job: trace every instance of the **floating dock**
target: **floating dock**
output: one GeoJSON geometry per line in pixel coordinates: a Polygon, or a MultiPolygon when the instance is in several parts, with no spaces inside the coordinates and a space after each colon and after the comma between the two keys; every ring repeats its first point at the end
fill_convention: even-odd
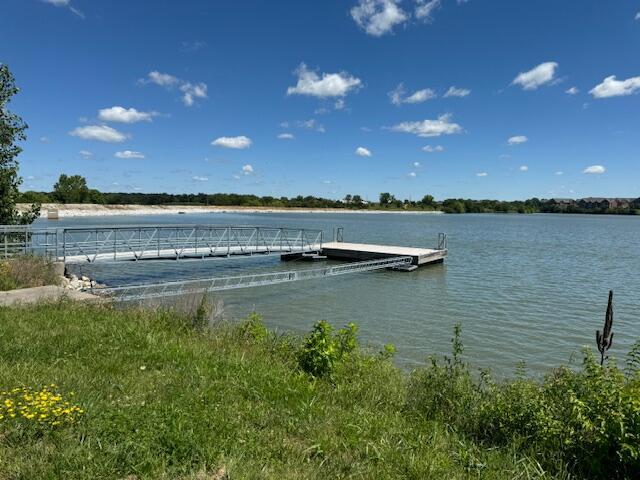
{"type": "Polygon", "coordinates": [[[341,242],[331,242],[322,245],[321,255],[325,256],[330,259],[358,261],[372,260],[395,257],[412,257],[412,265],[419,266],[443,262],[447,254],[446,248],[438,249],[408,247],[341,242]]]}

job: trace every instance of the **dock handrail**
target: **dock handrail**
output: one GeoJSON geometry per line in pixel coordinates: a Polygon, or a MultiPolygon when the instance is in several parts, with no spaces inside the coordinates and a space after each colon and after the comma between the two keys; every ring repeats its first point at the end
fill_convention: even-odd
{"type": "Polygon", "coordinates": [[[447,243],[448,239],[446,233],[440,232],[438,236],[437,250],[447,250],[447,243]]]}
{"type": "Polygon", "coordinates": [[[323,231],[318,229],[260,226],[195,225],[144,225],[44,228],[29,226],[0,226],[0,257],[6,258],[19,254],[36,254],[46,256],[55,260],[78,262],[111,261],[120,259],[135,260],[165,256],[169,253],[176,258],[237,254],[244,255],[258,253],[264,254],[321,250],[323,242],[323,231]]]}

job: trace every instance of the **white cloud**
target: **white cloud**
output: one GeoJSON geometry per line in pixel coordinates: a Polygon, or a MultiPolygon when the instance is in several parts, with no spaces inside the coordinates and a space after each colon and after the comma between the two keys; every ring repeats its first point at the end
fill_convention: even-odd
{"type": "Polygon", "coordinates": [[[571,87],[564,92],[570,95],[575,95],[579,93],[579,89],[577,87],[573,86],[571,87]]]}
{"type": "Polygon", "coordinates": [[[115,157],[122,159],[143,159],[146,157],[143,153],[135,151],[127,150],[123,150],[125,151],[118,151],[115,153],[115,157]]]}
{"type": "Polygon", "coordinates": [[[45,136],[41,136],[39,140],[41,141],[39,142],[48,143],[50,141],[49,137],[45,136]]]}
{"type": "Polygon", "coordinates": [[[459,124],[450,122],[451,116],[450,114],[445,114],[438,117],[438,119],[434,120],[413,121],[413,122],[406,121],[391,127],[391,130],[397,132],[411,133],[421,137],[435,137],[443,135],[447,135],[461,133],[463,130],[459,124]]]}
{"type": "Polygon", "coordinates": [[[476,173],[476,176],[481,177],[487,177],[488,175],[488,173],[486,172],[480,172],[476,173]]]}
{"type": "Polygon", "coordinates": [[[350,12],[352,17],[359,27],[363,29],[370,35],[378,37],[383,35],[392,31],[395,26],[408,20],[409,16],[399,7],[399,0],[359,0],[358,4],[352,8],[350,12]]]}
{"type": "Polygon", "coordinates": [[[421,19],[427,22],[432,22],[432,14],[440,5],[440,0],[433,0],[429,1],[423,0],[416,0],[416,5],[414,13],[417,19],[421,19]]]}
{"type": "Polygon", "coordinates": [[[450,97],[458,97],[462,98],[467,96],[472,92],[468,89],[462,88],[458,88],[454,86],[451,86],[444,95],[445,98],[450,97]]]}
{"type": "Polygon", "coordinates": [[[416,161],[417,162],[413,162],[413,166],[417,168],[421,167],[421,166],[420,162],[416,161]]]}
{"type": "Polygon", "coordinates": [[[242,171],[244,175],[250,175],[254,173],[254,169],[251,164],[247,164],[242,167],[242,171]]]}
{"type": "Polygon", "coordinates": [[[625,80],[617,80],[615,75],[604,78],[603,82],[596,86],[588,92],[595,98],[606,98],[610,97],[631,95],[640,91],[640,76],[629,78],[625,80]]]}
{"type": "Polygon", "coordinates": [[[598,165],[593,165],[588,167],[583,170],[583,173],[588,174],[602,174],[606,172],[606,168],[604,166],[598,165]]]}
{"type": "Polygon", "coordinates": [[[94,140],[112,143],[117,143],[122,142],[130,136],[121,132],[111,127],[104,125],[88,125],[90,126],[78,127],[68,133],[72,136],[75,136],[87,140],[94,140]]]}
{"type": "Polygon", "coordinates": [[[308,95],[320,98],[335,97],[342,97],[348,94],[352,90],[359,88],[361,85],[361,80],[345,72],[335,73],[323,73],[321,77],[314,71],[308,69],[304,63],[301,63],[295,72],[298,77],[297,85],[287,88],[287,95],[308,95]]]}
{"type": "Polygon", "coordinates": [[[556,170],[555,175],[563,175],[564,172],[562,171],[557,171],[556,170]]]}
{"type": "Polygon", "coordinates": [[[207,98],[207,85],[202,82],[195,84],[193,84],[185,81],[180,87],[180,89],[184,94],[182,98],[183,102],[186,106],[192,106],[195,102],[195,98],[207,98]]]}
{"type": "Polygon", "coordinates": [[[313,119],[305,120],[301,120],[296,122],[297,127],[311,130],[315,130],[321,133],[325,133],[325,129],[323,125],[316,122],[316,120],[312,118],[313,119]]]}
{"type": "Polygon", "coordinates": [[[180,79],[172,75],[155,71],[150,71],[146,78],[139,79],[138,83],[145,85],[151,83],[155,84],[168,89],[178,86],[179,90],[183,93],[182,100],[186,106],[191,106],[195,104],[195,100],[199,98],[207,98],[207,86],[204,82],[192,83],[188,81],[180,79]]]}
{"type": "Polygon", "coordinates": [[[435,92],[430,89],[423,89],[415,92],[404,100],[404,103],[414,104],[415,103],[421,103],[429,99],[435,98],[436,96],[435,92]]]}
{"type": "Polygon", "coordinates": [[[422,146],[422,150],[429,153],[441,152],[444,151],[444,147],[440,145],[433,146],[431,145],[427,145],[423,147],[422,146]]]}
{"type": "Polygon", "coordinates": [[[88,160],[92,158],[93,157],[93,153],[87,150],[81,150],[77,153],[85,160],[88,160]]]}
{"type": "Polygon", "coordinates": [[[522,72],[513,80],[512,84],[520,85],[525,90],[534,90],[541,86],[554,80],[556,70],[559,64],[555,62],[545,62],[526,72],[522,72]]]}
{"type": "Polygon", "coordinates": [[[410,172],[408,175],[409,177],[414,178],[417,176],[416,172],[410,172]]]}
{"type": "Polygon", "coordinates": [[[293,134],[289,133],[282,133],[276,136],[279,139],[290,140],[295,138],[293,134]]]}
{"type": "Polygon", "coordinates": [[[69,8],[70,11],[79,17],[83,19],[85,18],[84,14],[80,11],[71,5],[70,0],[41,0],[45,3],[58,7],[64,7],[69,8]]]}
{"type": "Polygon", "coordinates": [[[527,165],[523,165],[519,167],[519,170],[523,172],[524,172],[528,171],[529,167],[527,165]]]}
{"type": "Polygon", "coordinates": [[[639,12],[635,15],[634,19],[636,20],[640,20],[640,12],[639,12]]]}
{"type": "Polygon", "coordinates": [[[249,148],[252,144],[251,139],[245,136],[238,136],[234,137],[220,137],[215,140],[211,142],[212,145],[226,148],[237,149],[244,149],[249,148]]]}
{"type": "Polygon", "coordinates": [[[140,79],[139,82],[144,84],[149,83],[153,83],[160,86],[167,87],[175,86],[177,84],[181,81],[176,77],[166,73],[162,73],[157,71],[152,71],[147,74],[147,79],[140,79]]]}
{"type": "Polygon", "coordinates": [[[508,139],[507,142],[510,145],[517,145],[525,143],[529,140],[527,137],[523,135],[516,135],[518,136],[513,136],[508,139]]]}
{"type": "Polygon", "coordinates": [[[208,177],[204,176],[196,176],[198,175],[192,177],[193,181],[204,182],[208,181],[208,177]]]}
{"type": "Polygon", "coordinates": [[[151,121],[153,117],[158,115],[157,112],[145,112],[139,111],[134,108],[126,108],[119,106],[114,106],[112,107],[99,110],[98,118],[103,121],[112,122],[129,123],[133,123],[141,121],[151,121]]]}
{"type": "Polygon", "coordinates": [[[433,90],[428,88],[416,91],[407,97],[403,83],[400,83],[396,88],[388,93],[391,103],[395,105],[421,103],[427,100],[438,97],[433,90]]]}
{"type": "Polygon", "coordinates": [[[355,151],[355,154],[359,156],[366,157],[370,157],[372,156],[372,152],[366,148],[362,147],[358,147],[355,151]]]}
{"type": "Polygon", "coordinates": [[[345,108],[346,104],[344,100],[345,99],[340,98],[336,100],[336,101],[334,104],[334,108],[337,110],[341,110],[345,108]]]}

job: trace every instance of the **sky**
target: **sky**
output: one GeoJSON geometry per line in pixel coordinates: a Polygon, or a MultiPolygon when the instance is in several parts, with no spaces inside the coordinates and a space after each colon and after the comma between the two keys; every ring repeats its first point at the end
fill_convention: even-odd
{"type": "Polygon", "coordinates": [[[30,125],[19,159],[24,190],[50,190],[61,173],[84,175],[90,187],[105,191],[188,193],[234,192],[278,196],[314,195],[338,199],[353,193],[374,201],[382,191],[417,200],[429,193],[439,199],[454,197],[509,199],[602,196],[640,197],[640,1],[552,0],[523,1],[503,0],[196,1],[2,0],[0,7],[0,62],[9,66],[21,91],[8,106],[30,125]]]}

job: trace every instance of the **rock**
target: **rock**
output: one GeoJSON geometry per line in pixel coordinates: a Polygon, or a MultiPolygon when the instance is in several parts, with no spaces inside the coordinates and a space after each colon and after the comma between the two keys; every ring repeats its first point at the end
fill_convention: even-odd
{"type": "Polygon", "coordinates": [[[81,279],[83,282],[87,282],[91,280],[86,276],[82,276],[81,279]]]}

